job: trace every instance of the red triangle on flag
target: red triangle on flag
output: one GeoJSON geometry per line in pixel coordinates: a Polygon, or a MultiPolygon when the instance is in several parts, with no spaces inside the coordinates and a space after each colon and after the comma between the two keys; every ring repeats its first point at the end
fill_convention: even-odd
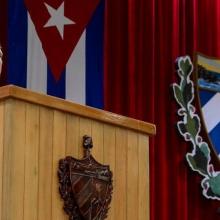
{"type": "Polygon", "coordinates": [[[26,7],[35,26],[38,35],[42,43],[42,46],[48,61],[50,67],[55,79],[59,80],[60,76],[66,65],[77,43],[85,28],[93,14],[100,0],[39,0],[35,1],[31,0],[25,0],[26,7]]]}

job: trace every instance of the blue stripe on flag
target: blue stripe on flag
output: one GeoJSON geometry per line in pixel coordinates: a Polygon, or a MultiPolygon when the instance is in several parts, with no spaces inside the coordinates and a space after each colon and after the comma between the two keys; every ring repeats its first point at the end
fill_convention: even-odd
{"type": "Polygon", "coordinates": [[[104,32],[104,11],[105,1],[101,0],[101,1],[94,14],[86,30],[86,103],[87,105],[103,109],[104,105],[103,77],[104,68],[103,61],[104,60],[103,55],[104,32]]]}
{"type": "Polygon", "coordinates": [[[219,136],[220,132],[220,123],[218,123],[218,124],[209,134],[211,138],[212,143],[214,146],[217,152],[217,154],[220,154],[220,134],[219,136]]]}
{"type": "Polygon", "coordinates": [[[217,93],[215,92],[214,92],[206,90],[200,90],[199,93],[201,105],[202,107],[217,93]]]}
{"type": "Polygon", "coordinates": [[[9,0],[8,3],[8,11],[9,9],[8,18],[8,26],[9,24],[8,33],[8,70],[7,83],[12,84],[14,84],[22,87],[26,87],[26,83],[27,61],[27,12],[24,3],[24,1],[18,0],[9,0]]]}
{"type": "Polygon", "coordinates": [[[48,64],[47,79],[47,94],[50,95],[62,98],[66,99],[65,98],[65,79],[66,77],[65,70],[63,71],[59,80],[59,81],[56,82],[56,81],[50,69],[49,65],[48,64]]]}

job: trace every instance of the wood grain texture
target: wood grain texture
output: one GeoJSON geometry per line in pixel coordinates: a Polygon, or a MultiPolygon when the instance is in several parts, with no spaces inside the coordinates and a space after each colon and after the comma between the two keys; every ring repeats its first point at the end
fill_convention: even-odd
{"type": "Polygon", "coordinates": [[[51,220],[52,220],[52,215],[51,217],[52,209],[52,173],[53,165],[52,167],[53,145],[53,110],[42,107],[40,107],[40,136],[39,157],[39,191],[38,208],[39,206],[38,213],[38,220],[44,219],[51,220]]]}
{"type": "Polygon", "coordinates": [[[138,207],[138,195],[139,197],[138,188],[139,174],[138,163],[139,159],[138,156],[138,135],[137,133],[132,131],[128,131],[128,139],[127,158],[127,220],[139,219],[138,212],[137,213],[138,207]]]}
{"type": "Polygon", "coordinates": [[[5,119],[5,132],[9,134],[9,135],[5,137],[4,145],[6,150],[4,154],[4,159],[3,178],[4,176],[3,185],[3,206],[2,219],[6,220],[10,220],[15,219],[22,220],[24,217],[24,186],[25,180],[24,178],[25,174],[24,170],[25,170],[25,125],[26,116],[25,111],[25,103],[18,101],[14,100],[10,100],[6,102],[6,106],[5,112],[7,112],[5,119]]]}
{"type": "Polygon", "coordinates": [[[4,155],[3,157],[4,153],[4,127],[5,121],[4,117],[5,111],[4,113],[5,107],[5,103],[3,102],[1,103],[0,104],[0,123],[1,121],[0,126],[0,220],[2,220],[2,211],[3,213],[2,207],[3,203],[2,199],[3,189],[3,177],[4,179],[3,172],[3,163],[4,155]]]}
{"type": "Polygon", "coordinates": [[[116,179],[115,172],[116,170],[115,165],[116,161],[115,159],[116,149],[115,143],[116,145],[116,130],[114,126],[108,125],[104,125],[103,144],[103,161],[104,159],[103,163],[111,166],[110,167],[110,168],[113,174],[113,188],[112,201],[110,205],[110,209],[108,215],[108,220],[112,220],[116,219],[115,211],[116,207],[115,197],[116,179]]]}
{"type": "Polygon", "coordinates": [[[84,155],[84,150],[82,146],[83,146],[83,136],[86,135],[91,136],[92,130],[92,120],[88,119],[89,118],[84,118],[80,117],[79,132],[79,137],[80,141],[79,145],[79,149],[78,156],[79,154],[79,159],[82,159],[84,155]]]}
{"type": "Polygon", "coordinates": [[[139,173],[138,190],[139,188],[138,197],[138,208],[139,220],[149,220],[150,218],[150,206],[149,193],[150,195],[149,188],[149,177],[150,179],[149,172],[149,139],[150,138],[145,135],[139,134],[138,141],[138,156],[139,158],[138,163],[139,169],[139,173]]]}
{"type": "Polygon", "coordinates": [[[13,136],[13,132],[11,132],[12,120],[14,119],[12,118],[13,100],[8,99],[10,100],[5,101],[5,107],[4,126],[4,130],[5,134],[3,146],[4,146],[3,155],[3,178],[2,185],[3,183],[2,190],[2,214],[1,219],[8,220],[10,220],[10,207],[11,209],[10,203],[10,199],[11,195],[10,191],[11,183],[11,173],[10,175],[11,167],[10,165],[12,161],[12,153],[13,148],[11,144],[11,140],[13,136]]]}
{"type": "Polygon", "coordinates": [[[30,220],[28,219],[37,220],[38,218],[38,180],[39,166],[38,162],[39,158],[38,159],[39,145],[39,106],[37,106],[30,104],[26,104],[26,134],[25,157],[25,171],[24,175],[25,179],[24,198],[24,220],[30,220]]]}
{"type": "Polygon", "coordinates": [[[66,139],[66,115],[63,113],[56,110],[54,111],[53,132],[53,156],[52,177],[52,220],[66,220],[68,219],[63,210],[63,200],[61,200],[61,198],[59,194],[59,188],[57,172],[58,170],[58,163],[60,159],[65,158],[66,150],[65,151],[66,139]]]}
{"type": "Polygon", "coordinates": [[[115,217],[121,220],[126,220],[127,218],[127,167],[127,144],[128,146],[127,130],[122,129],[120,128],[116,128],[116,141],[115,170],[114,176],[115,182],[115,187],[114,191],[115,195],[115,205],[114,203],[115,209],[115,217]]]}
{"type": "Polygon", "coordinates": [[[68,156],[72,156],[81,159],[83,156],[82,137],[85,135],[92,135],[94,147],[92,150],[93,155],[98,162],[109,165],[113,173],[113,190],[112,201],[108,215],[108,220],[129,220],[133,219],[142,220],[149,220],[149,138],[147,134],[113,124],[105,123],[93,118],[85,117],[68,112],[60,111],[55,108],[50,108],[16,99],[8,99],[0,101],[0,214],[0,220],[39,220],[43,219],[50,220],[68,220],[68,216],[63,212],[63,202],[60,197],[58,179],[57,173],[59,160],[68,156]]]}
{"type": "Polygon", "coordinates": [[[113,125],[128,128],[151,135],[156,135],[156,129],[155,125],[123,116],[90,107],[87,107],[69,102],[63,100],[55,97],[47,96],[18,87],[11,85],[0,88],[0,99],[3,99],[11,97],[29,102],[41,105],[55,109],[79,115],[79,116],[86,117],[97,120],[103,122],[113,124],[113,125]]]}
{"type": "Polygon", "coordinates": [[[79,149],[81,141],[80,142],[79,127],[79,117],[74,115],[68,114],[67,113],[66,126],[66,155],[68,156],[72,156],[78,158],[79,158],[79,149]]]}
{"type": "Polygon", "coordinates": [[[96,121],[92,121],[92,128],[91,135],[93,139],[93,143],[92,154],[99,163],[103,163],[103,146],[104,140],[103,142],[104,134],[103,136],[104,129],[104,125],[101,123],[96,121]]]}

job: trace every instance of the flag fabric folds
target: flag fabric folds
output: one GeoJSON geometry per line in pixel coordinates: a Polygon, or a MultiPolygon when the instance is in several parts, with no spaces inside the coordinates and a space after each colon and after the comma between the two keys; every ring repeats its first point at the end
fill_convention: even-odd
{"type": "Polygon", "coordinates": [[[48,3],[41,1],[36,2],[27,0],[8,0],[8,13],[7,48],[3,48],[8,52],[7,67],[7,84],[13,84],[39,92],[67,99],[81,104],[85,104],[103,109],[103,48],[104,26],[104,1],[97,0],[87,1],[89,0],[77,1],[73,0],[51,1],[48,3]]]}

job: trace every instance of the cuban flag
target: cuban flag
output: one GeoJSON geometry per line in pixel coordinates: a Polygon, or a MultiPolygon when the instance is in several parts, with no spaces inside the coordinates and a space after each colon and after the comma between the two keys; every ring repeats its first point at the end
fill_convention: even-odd
{"type": "Polygon", "coordinates": [[[220,59],[210,58],[201,54],[197,54],[197,62],[198,88],[198,92],[202,115],[203,121],[211,143],[214,150],[220,158],[220,59]]]}
{"type": "Polygon", "coordinates": [[[59,97],[70,100],[77,103],[89,105],[99,108],[103,108],[103,50],[104,28],[104,0],[8,0],[8,15],[7,48],[3,48],[7,51],[7,84],[12,84],[27,88],[34,91],[59,97]]]}

